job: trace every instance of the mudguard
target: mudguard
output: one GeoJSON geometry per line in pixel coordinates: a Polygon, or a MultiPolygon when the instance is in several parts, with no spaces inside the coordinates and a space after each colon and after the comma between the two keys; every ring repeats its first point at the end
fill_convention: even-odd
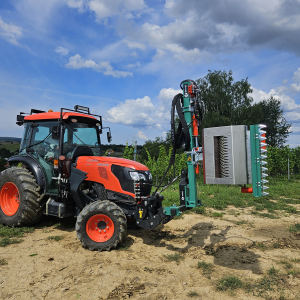
{"type": "Polygon", "coordinates": [[[69,177],[70,185],[70,191],[73,199],[77,208],[82,209],[92,200],[79,189],[80,184],[87,178],[87,173],[84,172],[76,168],[75,169],[76,164],[72,164],[71,166],[70,179],[69,177]]]}
{"type": "Polygon", "coordinates": [[[16,163],[20,162],[26,166],[28,168],[35,178],[37,182],[37,184],[43,188],[45,188],[45,175],[42,169],[38,163],[32,157],[28,156],[15,155],[15,156],[10,157],[8,160],[9,163],[16,163]]]}

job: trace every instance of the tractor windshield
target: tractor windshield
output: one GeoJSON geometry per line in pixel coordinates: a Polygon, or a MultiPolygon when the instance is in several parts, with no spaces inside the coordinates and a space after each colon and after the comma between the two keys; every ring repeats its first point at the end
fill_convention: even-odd
{"type": "Polygon", "coordinates": [[[65,124],[65,129],[63,141],[63,154],[68,158],[72,158],[72,155],[78,146],[88,146],[93,152],[95,156],[100,156],[100,141],[98,131],[96,126],[89,124],[77,122],[65,124]]]}

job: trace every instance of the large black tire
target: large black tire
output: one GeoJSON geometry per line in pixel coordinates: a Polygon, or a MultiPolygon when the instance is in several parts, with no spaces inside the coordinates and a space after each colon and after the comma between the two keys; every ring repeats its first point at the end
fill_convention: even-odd
{"type": "Polygon", "coordinates": [[[127,233],[127,222],[126,217],[122,209],[115,204],[107,200],[102,201],[98,201],[91,203],[85,207],[78,216],[75,228],[77,233],[77,237],[81,242],[84,248],[91,250],[96,250],[100,251],[105,250],[109,251],[110,250],[117,247],[118,244],[123,241],[127,233]],[[92,224],[93,228],[90,228],[92,224]]]}
{"type": "Polygon", "coordinates": [[[44,194],[41,194],[41,189],[34,177],[28,170],[18,167],[13,167],[0,172],[0,223],[6,225],[13,227],[15,226],[28,225],[35,223],[41,219],[45,207],[44,194]],[[14,206],[16,211],[9,205],[9,193],[6,192],[11,187],[13,191],[17,191],[16,200],[18,207],[14,206]],[[3,198],[6,197],[6,200],[3,198]]]}

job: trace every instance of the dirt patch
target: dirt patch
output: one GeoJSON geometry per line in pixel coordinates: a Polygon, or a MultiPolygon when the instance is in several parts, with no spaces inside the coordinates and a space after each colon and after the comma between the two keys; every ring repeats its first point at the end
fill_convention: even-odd
{"type": "Polygon", "coordinates": [[[0,265],[0,289],[1,299],[88,299],[92,300],[133,299],[145,299],[150,300],[167,299],[263,299],[268,295],[274,299],[279,299],[280,294],[271,290],[260,294],[251,292],[245,288],[240,288],[232,292],[216,290],[217,281],[226,276],[236,276],[244,282],[251,281],[259,284],[274,267],[280,280],[278,284],[282,284],[282,293],[292,299],[300,297],[299,285],[300,253],[300,236],[289,231],[291,225],[300,221],[295,217],[282,217],[278,219],[269,219],[247,214],[247,209],[235,212],[230,208],[224,213],[228,220],[193,214],[185,215],[183,219],[171,221],[160,230],[149,231],[140,229],[129,229],[127,238],[118,249],[110,252],[93,252],[83,249],[76,236],[71,219],[69,228],[54,225],[45,217],[34,232],[24,236],[22,243],[0,248],[0,260],[7,263],[0,265]],[[211,269],[208,277],[203,269],[208,265],[211,269]],[[61,239],[47,238],[60,235],[61,239]],[[168,261],[166,257],[175,257],[168,261]]]}

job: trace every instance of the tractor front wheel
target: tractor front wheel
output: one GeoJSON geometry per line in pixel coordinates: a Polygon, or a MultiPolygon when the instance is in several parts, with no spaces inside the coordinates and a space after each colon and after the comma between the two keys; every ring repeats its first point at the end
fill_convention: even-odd
{"type": "Polygon", "coordinates": [[[77,236],[84,247],[90,250],[96,250],[100,251],[105,250],[109,251],[110,249],[114,248],[126,237],[127,225],[126,216],[120,207],[113,203],[107,200],[102,201],[96,201],[86,206],[77,217],[76,227],[77,236]]]}

